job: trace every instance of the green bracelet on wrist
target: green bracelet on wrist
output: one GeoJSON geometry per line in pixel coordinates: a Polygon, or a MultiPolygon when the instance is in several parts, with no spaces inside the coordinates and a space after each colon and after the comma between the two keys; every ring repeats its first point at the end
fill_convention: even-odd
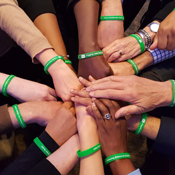
{"type": "Polygon", "coordinates": [[[103,51],[93,51],[95,52],[91,52],[83,54],[78,55],[78,59],[84,59],[92,57],[99,56],[103,55],[103,51]]]}
{"type": "Polygon", "coordinates": [[[21,114],[17,104],[16,104],[12,106],[13,109],[16,117],[18,121],[18,122],[22,129],[23,129],[27,126],[24,121],[21,114]]]}
{"type": "Polygon", "coordinates": [[[100,19],[100,21],[113,20],[119,20],[124,21],[124,16],[101,16],[100,19]]]}
{"type": "Polygon", "coordinates": [[[173,12],[175,9],[175,8],[172,10],[173,12]]]}
{"type": "Polygon", "coordinates": [[[77,154],[79,158],[88,156],[96,152],[101,149],[101,145],[99,142],[98,144],[86,150],[82,151],[78,150],[77,153],[77,154]]]}
{"type": "Polygon", "coordinates": [[[14,75],[9,75],[5,81],[2,88],[2,94],[7,97],[9,97],[9,95],[7,93],[7,88],[12,79],[16,76],[14,75]]]}
{"type": "Polygon", "coordinates": [[[141,49],[141,53],[143,53],[145,49],[145,46],[140,36],[136,35],[137,34],[133,34],[129,35],[129,36],[133,37],[137,40],[139,44],[141,49]]]}
{"type": "Polygon", "coordinates": [[[72,64],[72,61],[70,60],[65,60],[64,62],[67,64],[72,64]]]}
{"type": "Polygon", "coordinates": [[[131,157],[129,153],[117,153],[119,154],[115,154],[110,156],[105,159],[105,163],[106,165],[113,161],[121,159],[125,159],[129,158],[130,160],[131,157]]]}
{"type": "Polygon", "coordinates": [[[145,125],[147,118],[148,114],[147,113],[143,113],[142,116],[141,120],[137,129],[134,133],[138,135],[141,133],[145,125]]]}
{"type": "Polygon", "coordinates": [[[61,60],[65,61],[63,56],[56,56],[54,57],[47,62],[44,67],[44,69],[45,73],[49,75],[49,72],[47,71],[50,66],[56,61],[60,59],[63,59],[61,60]]]}
{"type": "Polygon", "coordinates": [[[175,80],[168,80],[171,81],[172,85],[172,100],[170,105],[168,106],[172,107],[175,106],[175,80]]]}
{"type": "Polygon", "coordinates": [[[42,143],[38,137],[37,137],[33,140],[34,142],[43,153],[48,157],[50,154],[51,156],[51,153],[46,146],[42,143]]]}
{"type": "Polygon", "coordinates": [[[135,75],[138,75],[139,74],[139,70],[137,65],[132,59],[128,59],[127,62],[131,64],[135,72],[135,75]]]}

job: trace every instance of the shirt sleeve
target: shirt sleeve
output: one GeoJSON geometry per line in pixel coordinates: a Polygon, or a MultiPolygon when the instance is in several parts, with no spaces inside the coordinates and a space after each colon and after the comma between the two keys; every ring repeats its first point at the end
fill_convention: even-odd
{"type": "Polygon", "coordinates": [[[139,169],[136,169],[136,170],[132,172],[129,174],[127,175],[142,175],[139,169]]]}
{"type": "MultiPolygon", "coordinates": [[[[33,63],[35,59],[33,59],[36,55],[44,50],[52,47],[47,40],[42,34],[35,26],[33,23],[20,7],[12,0],[0,0],[0,28],[8,34],[17,44],[31,56],[33,63]]],[[[0,40],[1,43],[4,40],[0,40]]]]}
{"type": "Polygon", "coordinates": [[[164,61],[171,58],[175,56],[175,49],[172,51],[165,50],[161,50],[157,48],[154,50],[152,50],[148,49],[148,50],[152,55],[154,64],[156,64],[160,62],[164,61]]]}

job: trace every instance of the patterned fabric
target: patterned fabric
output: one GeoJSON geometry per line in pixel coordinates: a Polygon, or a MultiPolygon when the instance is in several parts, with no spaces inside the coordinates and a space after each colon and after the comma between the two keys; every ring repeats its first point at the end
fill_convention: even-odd
{"type": "Polygon", "coordinates": [[[136,170],[128,174],[129,175],[142,175],[139,169],[136,169],[136,170]]]}
{"type": "Polygon", "coordinates": [[[163,61],[171,58],[175,56],[175,48],[173,51],[161,50],[160,50],[156,48],[157,49],[153,50],[148,49],[148,50],[152,55],[154,60],[154,64],[156,64],[163,61]]]}

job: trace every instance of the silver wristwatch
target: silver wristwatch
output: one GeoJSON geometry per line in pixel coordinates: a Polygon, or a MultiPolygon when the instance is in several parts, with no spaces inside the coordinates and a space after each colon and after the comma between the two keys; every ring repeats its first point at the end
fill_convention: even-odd
{"type": "Polygon", "coordinates": [[[155,22],[151,22],[153,23],[148,24],[149,27],[152,32],[157,33],[157,32],[159,28],[159,26],[160,24],[155,22]]]}

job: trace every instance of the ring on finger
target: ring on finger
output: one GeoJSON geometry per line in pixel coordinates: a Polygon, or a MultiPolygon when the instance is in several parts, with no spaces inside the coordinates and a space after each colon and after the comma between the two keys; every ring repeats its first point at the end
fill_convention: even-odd
{"type": "Polygon", "coordinates": [[[111,115],[108,113],[104,115],[104,119],[108,120],[111,119],[111,115]]]}
{"type": "Polygon", "coordinates": [[[119,55],[122,56],[124,54],[120,51],[118,51],[119,55]]]}

